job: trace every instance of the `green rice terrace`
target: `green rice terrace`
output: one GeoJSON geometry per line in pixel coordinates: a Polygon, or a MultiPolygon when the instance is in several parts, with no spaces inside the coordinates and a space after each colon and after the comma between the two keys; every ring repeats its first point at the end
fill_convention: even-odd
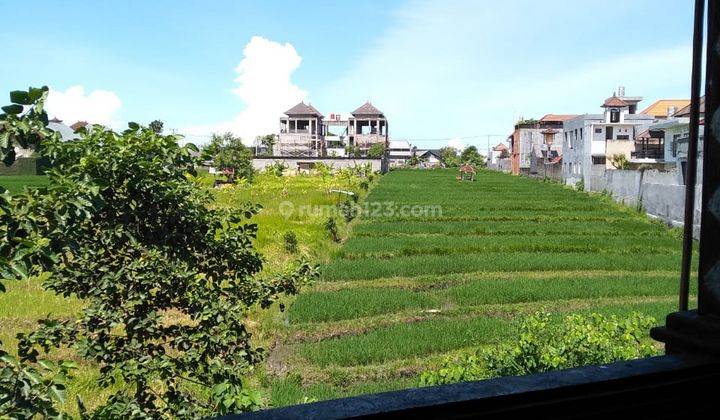
{"type": "Polygon", "coordinates": [[[676,307],[680,256],[680,233],[650,220],[639,211],[616,204],[607,196],[578,192],[564,186],[487,171],[480,172],[475,182],[457,182],[455,170],[398,170],[382,177],[363,203],[370,210],[354,221],[350,236],[322,269],[322,280],[300,294],[287,312],[286,331],[276,341],[268,361],[269,378],[278,377],[271,384],[273,406],[415,386],[422,371],[434,368],[447,357],[510,339],[511,327],[519,317],[541,309],[560,315],[573,312],[627,315],[634,311],[653,316],[659,323],[676,307]]]}

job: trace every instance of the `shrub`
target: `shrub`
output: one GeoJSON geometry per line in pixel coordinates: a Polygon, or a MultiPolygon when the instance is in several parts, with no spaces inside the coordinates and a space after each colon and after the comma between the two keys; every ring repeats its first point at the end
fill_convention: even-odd
{"type": "Polygon", "coordinates": [[[334,218],[330,217],[331,218],[328,218],[324,225],[325,228],[328,232],[334,242],[340,242],[340,239],[338,229],[336,222],[334,218]]]}
{"type": "Polygon", "coordinates": [[[622,170],[626,170],[630,168],[630,163],[625,154],[613,154],[610,159],[612,165],[615,169],[622,170]]]}
{"type": "Polygon", "coordinates": [[[370,158],[381,158],[385,152],[385,145],[381,143],[375,143],[369,148],[367,152],[367,156],[370,158]]]}
{"type": "Polygon", "coordinates": [[[636,313],[624,319],[613,315],[608,317],[595,313],[588,315],[575,314],[564,317],[561,323],[552,323],[550,313],[538,312],[522,320],[518,328],[516,342],[479,350],[474,354],[457,359],[446,359],[440,369],[423,373],[420,380],[422,385],[432,385],[484,379],[494,377],[529,374],[594,364],[604,364],[618,361],[652,356],[658,353],[651,344],[642,342],[649,328],[655,324],[655,319],[636,313]]]}
{"type": "Polygon", "coordinates": [[[284,173],[284,171],[289,167],[281,161],[274,161],[274,162],[266,167],[266,172],[274,174],[275,176],[282,177],[284,173]]]}
{"type": "Polygon", "coordinates": [[[366,180],[362,180],[359,185],[360,188],[366,191],[369,189],[369,182],[366,180]]]}
{"type": "MultiPolygon", "coordinates": [[[[347,224],[350,222],[356,217],[357,211],[356,207],[353,201],[349,200],[345,200],[344,202],[337,204],[347,224]]],[[[357,198],[357,195],[352,196],[357,198]]]]}
{"type": "Polygon", "coordinates": [[[575,183],[575,187],[577,191],[584,191],[584,179],[580,179],[575,183]]]}
{"type": "Polygon", "coordinates": [[[285,250],[290,253],[296,253],[298,249],[298,242],[297,237],[294,231],[288,231],[283,234],[284,246],[285,250]]]}
{"type": "Polygon", "coordinates": [[[48,173],[50,188],[36,189],[13,198],[13,228],[43,238],[36,248],[54,257],[34,260],[36,269],[52,273],[43,287],[64,296],[76,296],[86,303],[78,319],[43,319],[35,332],[19,336],[19,352],[23,362],[35,363],[40,349],[71,347],[79,356],[100,366],[99,385],[104,388],[123,383],[93,415],[100,417],[201,417],[253,409],[260,404],[259,394],[248,387],[244,377],[262,358],[265,351],[252,345],[245,323],[248,307],[267,307],[281,295],[297,293],[299,284],[316,275],[314,268],[303,262],[294,270],[263,281],[255,276],[262,267],[262,259],[253,246],[258,227],[247,220],[257,212],[258,206],[247,205],[238,212],[215,208],[213,195],[193,182],[195,164],[192,145],[179,146],[177,136],[163,136],[131,122],[129,129],[119,134],[96,125],[79,139],[62,143],[57,137],[43,140],[43,146],[54,166],[48,173]]]}

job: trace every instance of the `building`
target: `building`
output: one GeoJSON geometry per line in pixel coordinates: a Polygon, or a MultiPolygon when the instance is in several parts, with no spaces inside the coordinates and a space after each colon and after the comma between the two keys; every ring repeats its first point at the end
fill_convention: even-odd
{"type": "Polygon", "coordinates": [[[389,164],[392,167],[403,166],[409,161],[413,154],[413,148],[410,143],[406,140],[389,140],[388,154],[389,164]]]}
{"type": "Polygon", "coordinates": [[[369,102],[367,102],[351,113],[352,117],[349,118],[349,141],[351,146],[360,148],[361,155],[365,155],[368,149],[373,145],[378,143],[383,144],[387,149],[388,145],[388,123],[383,113],[369,102]]]}
{"type": "Polygon", "coordinates": [[[285,116],[280,118],[280,131],[274,152],[275,156],[336,157],[347,157],[349,149],[353,155],[365,156],[372,145],[379,143],[388,148],[388,122],[384,114],[368,101],[351,113],[350,117],[344,118],[341,114],[331,113],[327,119],[316,109],[312,105],[301,102],[285,112],[285,116]]]}
{"type": "Polygon", "coordinates": [[[430,149],[428,150],[417,150],[416,155],[420,161],[422,166],[429,167],[444,167],[444,163],[439,149],[430,149]]]}
{"type": "MultiPolygon", "coordinates": [[[[680,183],[684,183],[689,135],[689,128],[690,104],[680,109],[669,118],[657,122],[652,125],[650,129],[661,133],[664,140],[662,155],[666,168],[677,168],[680,183]]],[[[698,162],[699,170],[702,171],[702,164],[704,129],[704,115],[705,105],[703,96],[700,101],[700,120],[698,150],[698,162]]]]}
{"type": "Polygon", "coordinates": [[[509,157],[509,149],[504,143],[500,143],[492,148],[489,154],[488,158],[488,162],[493,165],[497,164],[499,159],[509,157]]]}
{"type": "Polygon", "coordinates": [[[598,172],[607,169],[614,169],[612,157],[619,154],[625,156],[628,161],[632,161],[636,137],[648,128],[654,122],[654,116],[636,113],[637,103],[641,101],[642,97],[621,97],[614,93],[611,97],[605,100],[601,106],[605,111],[601,114],[585,114],[563,122],[563,135],[562,139],[563,147],[562,172],[563,178],[569,185],[582,181],[589,190],[593,171],[598,172]]]}
{"type": "Polygon", "coordinates": [[[690,103],[690,99],[660,99],[655,102],[639,113],[641,114],[650,115],[659,120],[671,118],[676,112],[683,108],[687,107],[690,103]]]}
{"type": "Polygon", "coordinates": [[[280,131],[274,153],[279,156],[306,156],[311,157],[324,156],[325,151],[323,115],[311,105],[301,102],[284,113],[286,117],[280,118],[280,131]]]}
{"type": "Polygon", "coordinates": [[[521,120],[515,125],[513,133],[509,137],[511,153],[511,172],[516,175],[522,173],[529,174],[533,165],[533,160],[546,160],[562,155],[562,143],[559,139],[563,131],[563,123],[575,117],[575,115],[547,114],[539,120],[521,120]]]}

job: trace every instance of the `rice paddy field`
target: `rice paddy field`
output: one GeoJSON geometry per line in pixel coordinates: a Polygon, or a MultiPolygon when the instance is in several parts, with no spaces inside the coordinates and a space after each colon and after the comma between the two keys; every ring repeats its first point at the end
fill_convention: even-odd
{"type": "Polygon", "coordinates": [[[384,175],[366,198],[366,208],[384,211],[368,211],[352,224],[350,236],[323,267],[321,280],[298,296],[286,314],[285,330],[279,335],[268,359],[268,382],[272,405],[278,406],[308,401],[417,386],[419,372],[436,366],[448,356],[511,339],[512,325],[521,317],[542,308],[559,316],[572,312],[593,312],[622,315],[637,311],[655,317],[659,324],[676,305],[680,258],[680,233],[648,219],[644,213],[614,203],[610,197],[576,191],[564,186],[487,171],[479,173],[475,182],[457,182],[455,170],[400,170],[384,175]]]}

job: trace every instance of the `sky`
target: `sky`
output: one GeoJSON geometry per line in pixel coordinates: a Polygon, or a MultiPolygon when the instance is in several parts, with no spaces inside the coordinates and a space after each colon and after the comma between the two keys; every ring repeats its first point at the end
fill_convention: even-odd
{"type": "Polygon", "coordinates": [[[47,84],[51,89],[47,112],[69,124],[81,119],[122,130],[130,120],[146,124],[155,119],[163,120],[166,130],[183,134],[194,143],[204,143],[213,132],[232,131],[249,143],[258,135],[277,132],[281,113],[303,99],[324,113],[348,113],[369,100],[387,115],[391,139],[408,139],[419,148],[476,145],[482,151],[506,139],[518,118],[539,118],[548,113],[565,114],[599,113],[599,105],[621,85],[629,96],[644,96],[641,108],[660,98],[689,98],[692,30],[692,3],[688,0],[524,1],[398,1],[194,1],[180,0],[132,1],[26,1],[7,3],[13,15],[0,26],[0,37],[5,40],[0,65],[0,92],[47,84]]]}

